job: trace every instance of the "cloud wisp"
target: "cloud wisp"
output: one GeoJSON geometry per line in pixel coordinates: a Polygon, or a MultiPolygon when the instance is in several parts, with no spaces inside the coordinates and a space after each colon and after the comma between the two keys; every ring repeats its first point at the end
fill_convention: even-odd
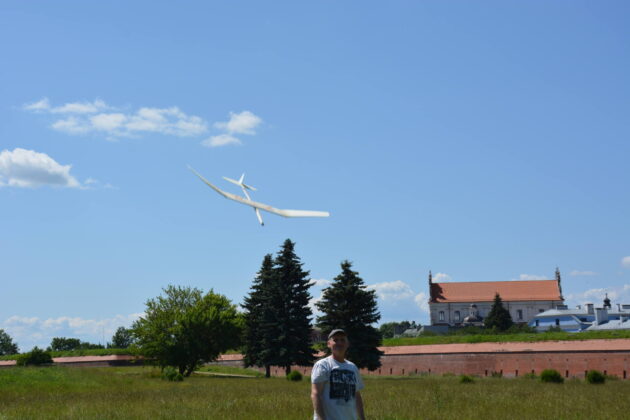
{"type": "Polygon", "coordinates": [[[626,268],[630,268],[630,256],[625,256],[627,257],[623,257],[621,261],[621,265],[626,268]]]}
{"type": "Polygon", "coordinates": [[[367,286],[367,288],[375,290],[377,296],[381,299],[386,301],[389,300],[401,300],[410,298],[414,296],[414,292],[408,284],[399,280],[395,280],[397,281],[379,283],[367,286]]]}
{"type": "Polygon", "coordinates": [[[82,188],[81,184],[70,172],[72,165],[62,165],[46,154],[20,148],[16,148],[12,151],[4,150],[0,153],[0,187],[4,186],[28,188],[40,187],[46,185],[58,187],[77,188],[82,188]]]}
{"type": "Polygon", "coordinates": [[[594,303],[598,306],[601,306],[606,295],[615,303],[622,303],[626,304],[630,303],[630,284],[623,284],[625,285],[610,287],[598,288],[594,288],[579,292],[571,293],[565,296],[565,300],[569,306],[573,306],[586,303],[594,303]]]}
{"type": "Polygon", "coordinates": [[[27,111],[54,115],[56,119],[52,122],[51,126],[54,130],[74,135],[82,135],[90,133],[104,136],[110,140],[114,140],[126,137],[137,137],[148,133],[152,133],[182,137],[191,137],[205,134],[208,130],[208,123],[199,116],[188,115],[175,106],[166,108],[143,107],[131,112],[124,112],[108,105],[103,101],[98,99],[91,102],[73,102],[58,106],[52,106],[46,97],[38,101],[29,104],[25,104],[22,108],[27,111]]]}
{"type": "Polygon", "coordinates": [[[594,276],[598,275],[598,273],[593,271],[587,270],[573,270],[568,274],[571,276],[594,276]]]}
{"type": "Polygon", "coordinates": [[[0,328],[6,330],[20,347],[21,351],[26,351],[35,345],[45,347],[50,344],[53,337],[71,337],[94,343],[102,343],[110,341],[116,329],[121,326],[127,327],[144,314],[136,313],[127,315],[117,315],[111,318],[101,319],[93,319],[65,316],[44,319],[36,317],[19,316],[15,315],[10,317],[0,324],[0,328]]]}
{"type": "Polygon", "coordinates": [[[201,144],[207,147],[217,147],[229,145],[239,145],[243,142],[234,134],[255,135],[257,127],[263,122],[262,118],[249,111],[246,110],[239,113],[229,112],[230,119],[225,122],[216,122],[213,127],[224,132],[223,133],[210,137],[202,142],[201,144]]]}
{"type": "Polygon", "coordinates": [[[432,280],[434,283],[449,282],[453,279],[452,278],[449,274],[439,272],[432,276],[432,280]]]}
{"type": "MultiPolygon", "coordinates": [[[[416,293],[410,285],[400,280],[377,283],[376,284],[366,285],[366,290],[375,290],[379,310],[384,319],[402,319],[423,317],[429,314],[428,298],[425,292],[416,293]],[[420,314],[416,313],[419,308],[420,314]]],[[[323,299],[323,289],[331,286],[332,280],[321,278],[319,279],[311,279],[313,286],[312,297],[309,302],[309,306],[315,316],[321,316],[321,312],[317,308],[315,304],[323,299]]]]}
{"type": "MultiPolygon", "coordinates": [[[[150,107],[141,107],[134,111],[127,111],[109,105],[102,100],[70,102],[54,107],[48,98],[43,98],[37,101],[23,105],[22,109],[29,112],[49,115],[54,117],[50,127],[57,131],[73,135],[84,135],[91,134],[104,136],[107,140],[118,140],[122,138],[135,138],[148,134],[172,135],[178,137],[196,137],[208,133],[208,122],[199,116],[186,114],[177,106],[164,108],[150,107]]],[[[211,148],[233,145],[239,145],[244,142],[236,135],[256,135],[258,127],[262,124],[263,119],[250,111],[245,110],[238,113],[230,111],[228,121],[214,123],[212,127],[221,132],[202,141],[201,145],[211,148]]]]}
{"type": "Polygon", "coordinates": [[[520,274],[518,279],[511,279],[514,280],[548,280],[549,278],[550,277],[540,275],[532,274],[520,274]]]}

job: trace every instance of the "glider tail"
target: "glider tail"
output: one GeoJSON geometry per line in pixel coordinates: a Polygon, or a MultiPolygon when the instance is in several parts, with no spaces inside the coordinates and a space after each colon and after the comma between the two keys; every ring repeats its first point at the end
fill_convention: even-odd
{"type": "Polygon", "coordinates": [[[242,175],[238,181],[227,177],[223,177],[223,179],[229,182],[239,186],[242,188],[247,189],[254,191],[256,191],[256,188],[247,184],[243,183],[244,177],[245,174],[242,174],[242,175]]]}

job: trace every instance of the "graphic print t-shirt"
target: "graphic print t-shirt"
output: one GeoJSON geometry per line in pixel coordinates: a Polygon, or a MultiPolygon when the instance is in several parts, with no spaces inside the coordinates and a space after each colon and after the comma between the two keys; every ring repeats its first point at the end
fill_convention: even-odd
{"type": "MultiPolygon", "coordinates": [[[[351,361],[338,362],[331,355],[316,362],[313,368],[311,376],[311,381],[313,384],[324,383],[323,404],[324,413],[327,420],[352,420],[357,419],[355,393],[363,389],[364,386],[357,367],[351,361]]],[[[316,413],[313,418],[317,420],[316,413]]]]}

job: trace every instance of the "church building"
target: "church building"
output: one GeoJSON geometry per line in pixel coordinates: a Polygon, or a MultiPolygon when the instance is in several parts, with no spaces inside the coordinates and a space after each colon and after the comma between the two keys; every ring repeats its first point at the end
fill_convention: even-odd
{"type": "Polygon", "coordinates": [[[562,294],[560,271],[556,269],[555,280],[500,281],[488,282],[450,282],[434,283],[429,271],[429,285],[430,297],[429,302],[431,326],[483,326],[483,318],[490,312],[496,292],[500,295],[504,307],[509,311],[514,322],[525,324],[532,320],[536,315],[542,312],[564,306],[564,301],[562,294]]]}

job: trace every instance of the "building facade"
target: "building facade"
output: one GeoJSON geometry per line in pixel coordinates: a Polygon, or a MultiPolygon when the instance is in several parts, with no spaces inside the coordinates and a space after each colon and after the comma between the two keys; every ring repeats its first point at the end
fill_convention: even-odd
{"type": "Polygon", "coordinates": [[[500,295],[504,306],[510,313],[514,323],[527,324],[538,314],[565,304],[562,295],[560,271],[556,270],[555,280],[504,281],[492,282],[452,282],[434,283],[430,271],[429,276],[429,286],[430,294],[429,305],[431,326],[452,326],[456,327],[471,325],[479,326],[483,324],[483,319],[490,312],[496,292],[500,295]]]}

